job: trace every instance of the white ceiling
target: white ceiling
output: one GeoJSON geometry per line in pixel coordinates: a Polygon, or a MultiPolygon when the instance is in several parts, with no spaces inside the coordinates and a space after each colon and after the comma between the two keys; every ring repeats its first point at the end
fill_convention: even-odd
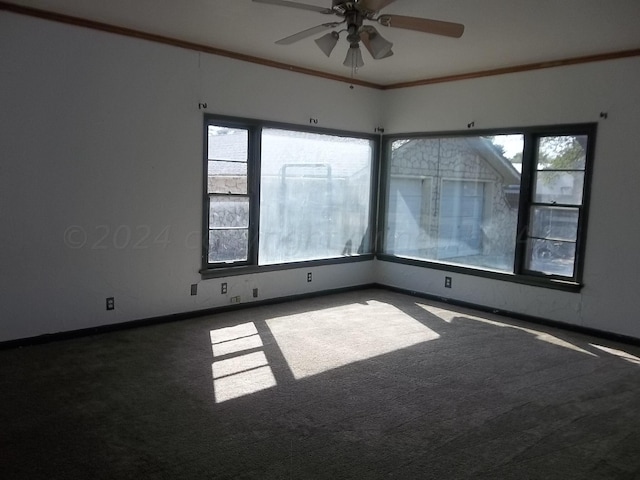
{"type": "MultiPolygon", "coordinates": [[[[357,78],[382,85],[435,78],[527,64],[616,52],[640,48],[640,0],[397,0],[381,13],[408,15],[462,23],[466,27],[464,35],[458,39],[378,26],[380,33],[394,44],[394,57],[375,61],[364,51],[365,66],[358,71],[357,78]]],[[[340,18],[308,11],[256,3],[251,0],[10,0],[11,3],[74,16],[170,37],[274,61],[348,77],[351,71],[342,65],[348,46],[344,34],[330,59],[320,51],[311,37],[289,46],[274,45],[274,41],[308,28],[340,18]]],[[[329,8],[332,0],[302,0],[308,4],[329,8]]]]}

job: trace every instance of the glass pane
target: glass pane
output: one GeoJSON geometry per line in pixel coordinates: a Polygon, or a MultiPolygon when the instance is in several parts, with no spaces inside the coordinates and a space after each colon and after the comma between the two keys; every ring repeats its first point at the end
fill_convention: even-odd
{"type": "Polygon", "coordinates": [[[271,264],[348,256],[371,252],[369,237],[370,197],[373,142],[364,139],[273,129],[264,129],[262,135],[259,264],[271,264]]]}
{"type": "Polygon", "coordinates": [[[583,194],[584,172],[539,171],[537,171],[534,189],[534,201],[541,203],[578,205],[582,204],[583,194]]]}
{"type": "Polygon", "coordinates": [[[574,272],[575,252],[576,243],[572,242],[567,242],[536,239],[529,239],[527,247],[527,269],[540,272],[547,274],[569,277],[573,277],[574,272]]]}
{"type": "Polygon", "coordinates": [[[574,242],[577,240],[577,234],[579,214],[578,209],[568,208],[540,207],[533,207],[530,228],[531,236],[546,239],[558,240],[574,242]]]}
{"type": "Polygon", "coordinates": [[[522,172],[522,162],[524,147],[524,136],[521,134],[511,134],[509,135],[498,135],[487,138],[503,157],[507,159],[518,172],[522,172]]]}
{"type": "Polygon", "coordinates": [[[440,204],[438,247],[438,258],[443,259],[457,257],[474,256],[480,254],[482,250],[482,224],[485,196],[485,183],[466,180],[443,180],[440,204]]]}
{"type": "Polygon", "coordinates": [[[235,229],[231,230],[209,230],[209,252],[208,259],[209,263],[241,261],[246,261],[248,257],[248,230],[244,229],[235,229]]]}
{"type": "Polygon", "coordinates": [[[249,224],[249,201],[248,197],[210,197],[209,222],[209,229],[226,228],[248,228],[249,224]]]}
{"type": "Polygon", "coordinates": [[[247,194],[247,164],[243,163],[223,161],[208,161],[208,193],[239,194],[247,194]]]}
{"type": "Polygon", "coordinates": [[[384,248],[385,253],[403,257],[457,264],[494,270],[513,272],[524,139],[520,134],[487,137],[417,138],[395,140],[391,145],[390,177],[386,179],[388,187],[384,248]]]}
{"type": "Polygon", "coordinates": [[[210,125],[208,128],[208,160],[224,160],[240,162],[246,162],[248,157],[248,131],[243,129],[238,129],[222,127],[210,125]]]}
{"type": "Polygon", "coordinates": [[[543,137],[539,139],[538,150],[538,169],[569,170],[584,170],[586,157],[587,135],[579,135],[577,136],[555,136],[543,137]]]}

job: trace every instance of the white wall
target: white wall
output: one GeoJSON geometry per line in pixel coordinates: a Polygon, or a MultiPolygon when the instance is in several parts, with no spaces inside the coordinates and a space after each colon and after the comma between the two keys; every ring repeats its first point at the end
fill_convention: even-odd
{"type": "Polygon", "coordinates": [[[640,290],[640,255],[638,251],[640,236],[640,190],[640,143],[637,136],[640,113],[640,58],[634,58],[572,66],[390,91],[385,96],[385,132],[425,132],[465,130],[470,122],[475,122],[475,129],[591,122],[599,122],[591,199],[583,290],[579,293],[569,293],[464,275],[453,274],[453,289],[444,289],[444,272],[376,261],[376,278],[380,283],[496,308],[640,338],[640,318],[637,307],[637,297],[640,290]],[[600,112],[608,112],[608,120],[600,119],[600,112]]]}
{"type": "Polygon", "coordinates": [[[207,112],[308,125],[310,117],[317,118],[320,126],[372,133],[381,120],[380,91],[344,84],[111,34],[0,12],[0,342],[14,339],[228,305],[232,295],[252,302],[251,289],[259,288],[259,300],[363,284],[372,282],[372,262],[272,272],[204,281],[200,276],[203,115],[197,104],[207,102],[207,112]],[[115,296],[116,310],[105,311],[105,298],[115,296]],[[228,295],[220,295],[221,281],[229,282],[228,295]],[[198,296],[190,296],[190,284],[199,283],[198,296]],[[306,271],[314,271],[313,283],[306,283],[306,271]]]}
{"type": "Polygon", "coordinates": [[[383,92],[264,67],[162,45],[0,12],[0,341],[229,305],[230,296],[241,295],[244,302],[253,288],[259,288],[259,300],[363,284],[371,281],[640,338],[640,323],[635,306],[640,258],[636,251],[640,230],[640,188],[640,144],[635,137],[640,106],[640,59],[635,58],[383,92]],[[444,272],[377,261],[273,272],[227,278],[229,294],[219,294],[220,280],[200,280],[200,258],[203,113],[197,104],[206,101],[208,112],[302,124],[317,117],[319,126],[366,132],[381,124],[389,132],[464,130],[470,121],[483,128],[598,121],[601,110],[610,116],[599,125],[584,280],[582,293],[568,293],[453,273],[453,288],[444,290],[444,272]],[[105,297],[116,298],[116,311],[105,311],[105,297]],[[189,286],[199,283],[199,295],[189,296],[189,286]],[[306,283],[306,271],[314,271],[314,282],[306,283]]]}

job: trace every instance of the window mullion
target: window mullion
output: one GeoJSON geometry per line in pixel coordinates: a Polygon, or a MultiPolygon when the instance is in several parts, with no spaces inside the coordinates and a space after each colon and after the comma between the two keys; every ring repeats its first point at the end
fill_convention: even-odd
{"type": "Polygon", "coordinates": [[[519,204],[518,210],[517,233],[514,263],[514,273],[519,274],[524,270],[529,223],[530,208],[533,188],[532,184],[534,176],[533,172],[535,168],[535,152],[538,138],[531,133],[524,133],[524,144],[521,177],[519,204]]]}
{"type": "Polygon", "coordinates": [[[248,163],[247,169],[250,210],[249,225],[248,236],[249,234],[249,255],[250,263],[254,265],[258,264],[259,227],[260,211],[260,174],[261,152],[261,133],[262,127],[258,126],[253,126],[250,130],[249,140],[248,163]]]}

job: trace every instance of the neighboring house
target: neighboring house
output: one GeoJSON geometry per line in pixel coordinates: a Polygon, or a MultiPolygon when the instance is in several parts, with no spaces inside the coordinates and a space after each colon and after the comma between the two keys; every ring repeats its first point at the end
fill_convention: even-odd
{"type": "Polygon", "coordinates": [[[486,137],[454,137],[450,138],[424,138],[398,141],[393,144],[387,200],[387,215],[384,252],[405,257],[445,261],[501,269],[511,268],[517,223],[517,187],[520,183],[520,173],[486,137]]]}

